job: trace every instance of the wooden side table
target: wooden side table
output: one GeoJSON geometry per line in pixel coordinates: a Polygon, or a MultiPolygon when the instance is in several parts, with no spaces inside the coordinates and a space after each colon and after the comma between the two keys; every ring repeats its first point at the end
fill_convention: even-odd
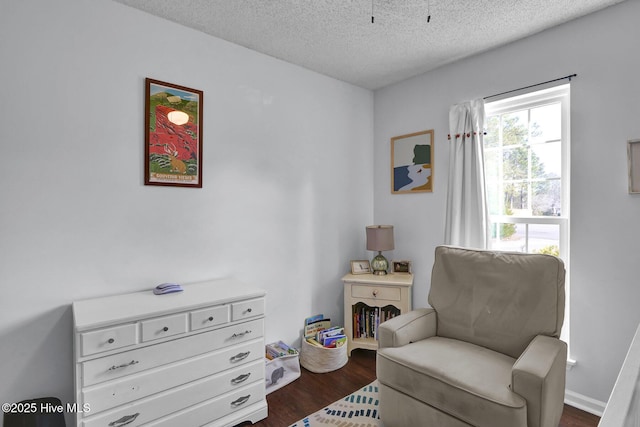
{"type": "Polygon", "coordinates": [[[412,308],[411,288],[413,284],[413,273],[392,273],[383,276],[368,274],[347,274],[342,279],[344,283],[344,313],[345,333],[348,338],[348,356],[354,348],[361,348],[374,350],[378,349],[377,331],[379,324],[392,317],[409,312],[412,308]]]}

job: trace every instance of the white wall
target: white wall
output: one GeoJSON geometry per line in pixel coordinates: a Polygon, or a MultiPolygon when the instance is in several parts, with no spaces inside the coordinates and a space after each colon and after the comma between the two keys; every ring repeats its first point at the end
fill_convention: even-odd
{"type": "Polygon", "coordinates": [[[448,110],[450,105],[467,100],[483,97],[574,73],[579,74],[571,83],[571,130],[572,134],[571,217],[571,355],[578,363],[567,375],[567,386],[570,397],[583,397],[596,408],[607,400],[635,330],[640,320],[638,274],[640,259],[640,197],[627,194],[626,140],[640,137],[640,81],[638,75],[640,58],[636,53],[640,36],[637,18],[640,14],[640,0],[629,0],[621,4],[520,41],[450,65],[375,92],[374,111],[375,161],[374,221],[396,226],[396,249],[392,255],[395,259],[413,259],[416,278],[413,294],[415,306],[426,306],[434,246],[442,243],[448,171],[448,110]],[[435,165],[434,192],[411,195],[391,195],[389,186],[390,137],[425,129],[435,129],[435,165]]]}
{"type": "Polygon", "coordinates": [[[364,228],[373,218],[373,93],[283,62],[163,20],[108,0],[0,1],[0,76],[3,83],[0,107],[0,353],[0,402],[53,395],[72,402],[72,318],[69,304],[76,299],[148,289],[163,281],[187,282],[231,276],[268,291],[266,340],[297,341],[304,317],[317,312],[342,320],[342,275],[349,270],[349,260],[365,257],[364,228]],[[143,186],[144,114],[144,77],[150,77],[204,91],[204,180],[202,189],[143,186]]]}

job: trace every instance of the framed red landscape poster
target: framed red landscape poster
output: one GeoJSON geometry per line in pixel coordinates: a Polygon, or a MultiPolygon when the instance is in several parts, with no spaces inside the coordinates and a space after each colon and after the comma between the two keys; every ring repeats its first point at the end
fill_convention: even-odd
{"type": "Polygon", "coordinates": [[[145,185],[157,185],[202,188],[202,118],[203,92],[198,90],[146,78],[145,107],[145,185]]]}

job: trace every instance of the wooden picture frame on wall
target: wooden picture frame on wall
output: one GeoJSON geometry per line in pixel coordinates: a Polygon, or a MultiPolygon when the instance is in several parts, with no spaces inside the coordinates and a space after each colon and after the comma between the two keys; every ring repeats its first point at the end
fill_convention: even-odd
{"type": "Polygon", "coordinates": [[[434,141],[434,129],[398,136],[391,138],[391,190],[392,194],[407,194],[433,191],[434,141]]]}
{"type": "Polygon", "coordinates": [[[630,194],[640,194],[640,139],[633,140],[629,140],[627,143],[628,165],[628,174],[629,186],[628,190],[630,194]]]}
{"type": "Polygon", "coordinates": [[[145,78],[145,150],[144,163],[145,173],[144,184],[151,185],[202,188],[202,149],[203,95],[202,91],[152,79],[145,78]]]}

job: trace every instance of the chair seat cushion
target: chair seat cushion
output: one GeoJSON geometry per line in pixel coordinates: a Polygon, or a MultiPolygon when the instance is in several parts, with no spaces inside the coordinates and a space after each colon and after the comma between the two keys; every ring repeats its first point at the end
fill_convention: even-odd
{"type": "Polygon", "coordinates": [[[510,389],[512,367],[515,362],[515,358],[466,342],[437,336],[399,347],[378,349],[377,368],[378,380],[389,387],[406,394],[454,417],[478,427],[527,427],[526,401],[510,389]]]}

